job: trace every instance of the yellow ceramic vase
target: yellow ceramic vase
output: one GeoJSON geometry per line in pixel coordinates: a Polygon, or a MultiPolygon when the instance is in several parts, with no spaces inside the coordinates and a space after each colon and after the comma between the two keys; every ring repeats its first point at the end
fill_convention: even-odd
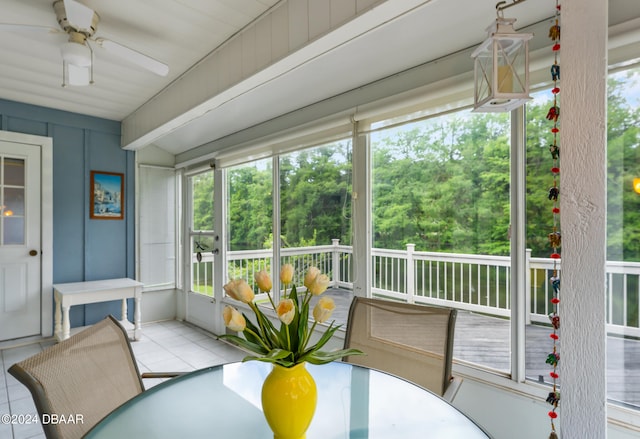
{"type": "Polygon", "coordinates": [[[292,367],[288,368],[275,364],[271,372],[265,380],[262,390],[262,406],[265,417],[274,435],[274,439],[305,439],[307,430],[314,415],[317,399],[317,391],[315,382],[307,370],[303,362],[292,367]]]}

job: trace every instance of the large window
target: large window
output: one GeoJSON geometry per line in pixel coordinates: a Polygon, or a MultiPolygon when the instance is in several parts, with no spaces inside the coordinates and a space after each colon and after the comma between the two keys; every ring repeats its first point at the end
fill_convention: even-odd
{"type": "Polygon", "coordinates": [[[509,114],[472,114],[467,110],[374,131],[370,136],[373,160],[372,182],[373,202],[373,295],[460,308],[456,327],[455,357],[506,372],[510,371],[509,331],[510,299],[509,283],[510,251],[509,233],[510,215],[509,177],[510,173],[509,114]]]}
{"type": "MultiPolygon", "coordinates": [[[[546,362],[548,355],[553,349],[549,316],[554,310],[551,301],[553,294],[551,279],[554,275],[554,261],[549,257],[553,251],[547,236],[554,231],[553,201],[548,196],[554,180],[550,169],[554,166],[553,157],[549,148],[552,143],[552,133],[553,123],[546,119],[546,115],[553,102],[551,90],[534,93],[534,99],[526,104],[526,143],[527,147],[526,158],[526,204],[527,221],[526,230],[526,241],[528,252],[528,262],[531,271],[529,288],[524,293],[528,299],[530,325],[526,325],[526,355],[525,372],[527,379],[551,384],[552,379],[549,375],[553,368],[546,362]]],[[[555,268],[559,270],[560,265],[556,263],[555,268]]]]}
{"type": "MultiPolygon", "coordinates": [[[[511,176],[511,121],[508,113],[473,113],[468,110],[450,111],[442,115],[406,114],[371,125],[361,120],[356,155],[350,137],[225,169],[226,181],[226,277],[251,279],[258,270],[278,268],[272,258],[279,257],[279,264],[292,263],[298,276],[313,264],[332,277],[332,291],[343,303],[336,308],[345,311],[354,286],[365,273],[354,271],[354,247],[362,252],[363,243],[354,241],[353,227],[362,226],[361,212],[352,208],[354,193],[352,185],[353,170],[371,166],[371,180],[365,183],[371,193],[370,256],[371,266],[369,295],[388,299],[449,306],[459,309],[453,355],[458,362],[479,365],[503,375],[521,376],[521,364],[527,380],[549,384],[551,368],[546,359],[554,346],[549,336],[554,267],[549,238],[555,224],[548,192],[553,183],[550,132],[552,126],[546,115],[554,97],[545,89],[525,106],[526,133],[526,268],[523,290],[512,291],[512,281],[518,273],[512,270],[512,210],[521,213],[511,200],[510,182],[519,176],[511,176]],[[511,344],[514,322],[524,327],[524,358],[516,357],[522,347],[511,344]],[[525,321],[511,319],[515,294],[526,301],[525,321]]],[[[640,408],[640,258],[640,79],[640,67],[611,74],[609,82],[608,139],[607,285],[603,293],[607,305],[608,393],[610,400],[640,408]]],[[[194,265],[193,290],[211,295],[213,229],[213,171],[188,177],[192,195],[191,243],[194,265]]],[[[339,323],[346,323],[346,313],[336,316],[339,323]]],[[[362,184],[361,174],[356,172],[358,187],[362,184]]]]}
{"type": "Polygon", "coordinates": [[[640,317],[639,313],[640,295],[640,123],[640,67],[610,74],[608,85],[608,139],[607,151],[608,167],[607,190],[607,280],[605,296],[608,338],[607,343],[607,391],[610,400],[640,408],[640,340],[640,317]]]}
{"type": "MultiPolygon", "coordinates": [[[[607,283],[605,291],[607,334],[607,387],[609,400],[640,408],[640,373],[637,366],[640,362],[640,318],[639,314],[640,288],[640,179],[639,127],[640,123],[640,69],[636,68],[611,74],[608,82],[607,221],[607,252],[606,275],[607,283]]],[[[545,362],[552,348],[550,337],[549,315],[552,311],[550,300],[552,296],[550,279],[553,272],[553,262],[549,257],[551,251],[548,236],[553,227],[552,206],[548,199],[549,188],[554,184],[551,172],[552,158],[549,149],[551,124],[545,117],[553,99],[550,92],[540,92],[527,107],[527,245],[531,253],[530,318],[533,324],[526,326],[526,376],[530,379],[549,383],[551,367],[545,362]]],[[[560,340],[560,355],[562,355],[562,340],[560,340]]],[[[560,142],[560,155],[564,145],[560,142]]],[[[562,154],[559,162],[562,169],[562,154]]]]}
{"type": "MultiPolygon", "coordinates": [[[[280,221],[281,227],[280,246],[281,262],[293,264],[299,277],[311,266],[316,266],[333,280],[333,286],[345,285],[351,279],[351,237],[352,215],[351,203],[352,185],[351,140],[344,140],[280,156],[279,160],[280,204],[280,221]]],[[[348,303],[338,305],[341,310],[348,310],[348,303]]],[[[346,323],[346,315],[343,314],[341,323],[346,323]]],[[[302,279],[297,279],[299,285],[302,279]]]]}
{"type": "Polygon", "coordinates": [[[255,273],[261,270],[271,271],[271,265],[273,242],[273,203],[272,198],[273,176],[272,163],[271,159],[265,159],[227,169],[227,273],[228,279],[244,278],[252,285],[255,273]]]}

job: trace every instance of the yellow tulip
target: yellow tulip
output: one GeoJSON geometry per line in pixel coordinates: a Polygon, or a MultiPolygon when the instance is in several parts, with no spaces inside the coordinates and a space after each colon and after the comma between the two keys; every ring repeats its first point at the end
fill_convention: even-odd
{"type": "Polygon", "coordinates": [[[324,296],[320,298],[315,306],[313,310],[313,316],[316,322],[320,323],[324,322],[330,318],[335,308],[335,304],[332,298],[324,296]]]}
{"type": "Polygon", "coordinates": [[[316,296],[322,294],[328,288],[330,281],[329,277],[324,274],[318,274],[309,284],[305,284],[312,295],[316,296]]]}
{"type": "Polygon", "coordinates": [[[227,327],[233,331],[240,332],[244,331],[246,327],[246,321],[244,317],[241,313],[231,306],[227,305],[223,311],[223,316],[224,322],[227,327]]]}
{"type": "Polygon", "coordinates": [[[293,320],[295,316],[295,306],[293,300],[289,299],[283,299],[278,305],[277,309],[277,313],[279,318],[285,325],[289,325],[293,320]]]}
{"type": "Polygon", "coordinates": [[[254,293],[251,287],[247,284],[245,280],[241,279],[232,280],[223,287],[227,295],[231,297],[236,300],[240,301],[244,303],[249,303],[253,301],[255,297],[254,293]]]}
{"type": "Polygon", "coordinates": [[[286,264],[281,267],[280,274],[280,280],[284,286],[286,286],[292,283],[293,278],[294,270],[293,266],[290,264],[286,264]]]}
{"type": "Polygon", "coordinates": [[[272,281],[270,275],[265,270],[257,272],[254,276],[254,278],[259,289],[264,292],[270,292],[272,288],[272,281]]]}
{"type": "Polygon", "coordinates": [[[305,287],[310,290],[310,286],[314,283],[316,278],[320,275],[320,270],[316,267],[310,267],[306,274],[305,275],[303,283],[305,287]]]}

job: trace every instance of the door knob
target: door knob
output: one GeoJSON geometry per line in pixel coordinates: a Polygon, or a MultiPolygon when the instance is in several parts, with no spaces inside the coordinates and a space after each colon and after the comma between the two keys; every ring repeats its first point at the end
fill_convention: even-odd
{"type": "Polygon", "coordinates": [[[31,256],[36,256],[38,255],[38,251],[34,249],[30,251],[29,254],[31,256]]]}

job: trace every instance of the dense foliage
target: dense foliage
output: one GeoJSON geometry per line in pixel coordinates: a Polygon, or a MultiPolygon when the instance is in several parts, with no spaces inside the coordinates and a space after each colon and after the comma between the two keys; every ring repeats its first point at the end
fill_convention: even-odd
{"type": "MultiPolygon", "coordinates": [[[[502,255],[509,255],[509,168],[510,123],[508,114],[474,114],[464,111],[381,130],[371,134],[373,165],[373,245],[378,248],[404,249],[408,243],[416,244],[416,250],[426,251],[502,255]]],[[[283,247],[328,244],[336,237],[344,244],[351,243],[351,144],[347,140],[282,156],[280,160],[281,212],[281,243],[283,247]]],[[[640,261],[640,195],[633,191],[632,179],[640,177],[639,128],[639,108],[630,91],[636,84],[636,70],[611,76],[609,92],[608,163],[608,260],[640,261]]],[[[268,160],[229,170],[229,238],[232,251],[272,247],[272,164],[268,160]]],[[[547,197],[551,183],[550,123],[545,117],[551,102],[550,94],[541,93],[527,107],[527,245],[535,256],[546,257],[549,253],[547,235],[552,229],[551,205],[547,197]]],[[[203,177],[194,191],[194,229],[211,224],[211,193],[213,182],[203,177]]],[[[577,147],[560,142],[561,148],[577,147]]]]}

